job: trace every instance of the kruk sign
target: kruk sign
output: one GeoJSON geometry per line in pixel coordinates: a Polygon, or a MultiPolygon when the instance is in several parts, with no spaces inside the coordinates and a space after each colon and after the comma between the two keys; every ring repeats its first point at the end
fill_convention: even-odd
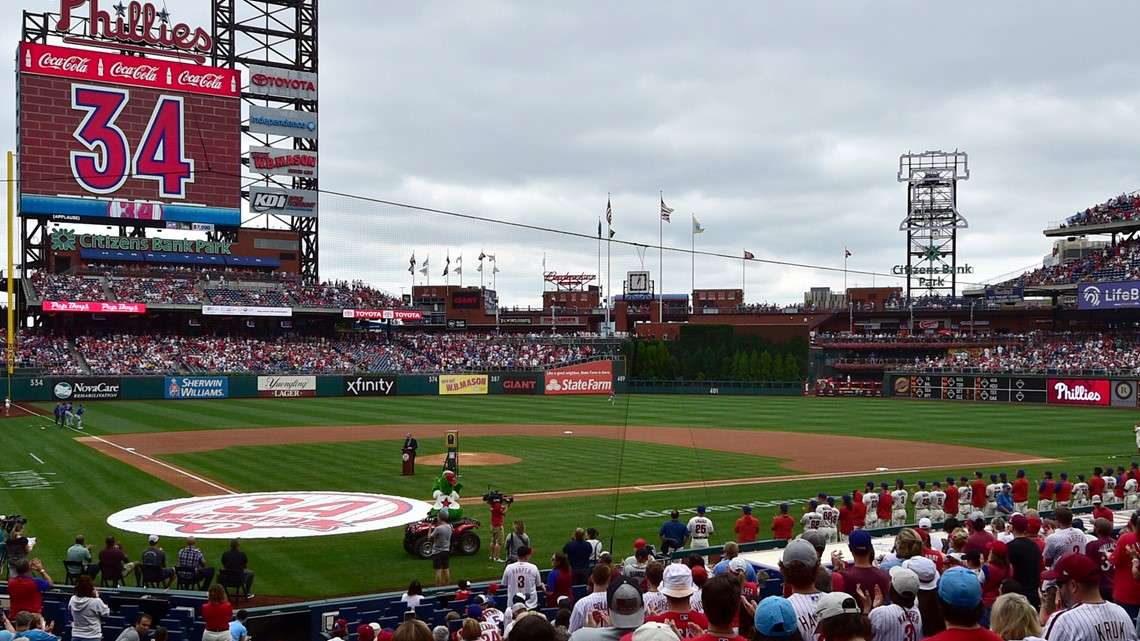
{"type": "Polygon", "coordinates": [[[136,533],[175,537],[193,534],[199,538],[229,539],[239,534],[244,538],[285,538],[323,536],[371,531],[401,526],[424,517],[432,506],[422,501],[395,496],[348,492],[268,492],[175,499],[127,508],[106,518],[109,525],[136,533]]]}
{"type": "Polygon", "coordinates": [[[117,303],[95,302],[57,301],[43,301],[43,312],[91,313],[119,313],[134,314],[145,313],[146,305],[142,303],[117,303]]]}
{"type": "Polygon", "coordinates": [[[316,376],[259,376],[257,384],[259,397],[274,398],[309,397],[316,396],[316,376]]]}
{"type": "Polygon", "coordinates": [[[544,373],[545,381],[545,395],[590,394],[607,394],[613,390],[613,372],[612,361],[595,361],[576,365],[549,370],[544,373]]]}
{"type": "Polygon", "coordinates": [[[1101,405],[1109,405],[1111,401],[1110,396],[1111,387],[1110,381],[1103,379],[1048,379],[1046,391],[1048,404],[1101,405]]]}

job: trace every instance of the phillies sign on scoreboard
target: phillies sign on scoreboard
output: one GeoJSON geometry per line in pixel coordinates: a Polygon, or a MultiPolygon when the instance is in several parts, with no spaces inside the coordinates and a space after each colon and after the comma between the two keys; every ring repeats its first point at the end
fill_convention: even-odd
{"type": "MultiPolygon", "coordinates": [[[[140,225],[166,225],[167,221],[240,226],[240,74],[235,70],[194,65],[181,61],[24,42],[19,44],[19,132],[20,214],[26,216],[60,217],[105,224],[110,218],[133,219],[140,225]]],[[[130,3],[143,14],[154,6],[130,3]]],[[[154,33],[155,43],[166,44],[154,33]]]]}
{"type": "Polygon", "coordinates": [[[1048,379],[1046,388],[1047,404],[1092,405],[1110,405],[1111,381],[1104,379],[1048,379]]]}

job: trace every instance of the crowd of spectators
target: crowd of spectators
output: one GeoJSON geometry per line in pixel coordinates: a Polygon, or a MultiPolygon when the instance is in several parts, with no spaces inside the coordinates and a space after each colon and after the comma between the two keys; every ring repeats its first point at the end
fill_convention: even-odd
{"type": "Polygon", "coordinates": [[[1081,226],[1140,220],[1140,192],[1135,192],[1131,194],[1123,193],[1110,199],[1104,203],[1085,209],[1066,219],[1061,228],[1077,227],[1081,226]]]}
{"type": "Polygon", "coordinates": [[[192,305],[202,304],[201,296],[196,287],[196,281],[168,276],[163,278],[144,278],[140,277],[124,278],[113,277],[108,279],[116,301],[134,303],[192,305]]]}
{"type": "Polygon", "coordinates": [[[356,364],[334,349],[331,341],[321,337],[281,337],[271,340],[212,337],[179,337],[177,341],[180,361],[190,373],[289,373],[322,374],[351,373],[357,370],[356,364]]]}
{"type": "Polygon", "coordinates": [[[122,375],[127,374],[165,374],[178,372],[177,346],[179,341],[174,337],[144,334],[138,335],[117,333],[106,335],[77,335],[74,341],[76,349],[82,355],[93,373],[122,375]]]}
{"type": "Polygon", "coordinates": [[[204,290],[207,297],[213,304],[235,306],[274,307],[290,307],[291,303],[284,292],[274,289],[251,289],[221,288],[215,289],[211,288],[204,290]]]}
{"type": "MultiPolygon", "coordinates": [[[[63,336],[47,332],[20,330],[16,337],[15,366],[19,368],[38,368],[55,373],[64,374],[82,374],[83,370],[70,349],[67,339],[63,336]]],[[[6,368],[6,349],[4,353],[0,355],[6,368]]]]}
{"type": "Polygon", "coordinates": [[[1140,334],[1064,333],[1033,333],[1019,336],[1011,336],[1008,341],[968,350],[959,350],[941,357],[915,358],[915,362],[904,369],[919,370],[947,368],[996,373],[1039,373],[1043,372],[1072,373],[1084,371],[1140,373],[1140,334]]]}
{"type": "Polygon", "coordinates": [[[1133,240],[1121,243],[1104,251],[1060,264],[1042,267],[1029,271],[998,286],[1006,287],[1043,286],[1072,284],[1084,282],[1096,282],[1140,279],[1140,241],[1133,240]]]}
{"type": "Polygon", "coordinates": [[[36,297],[41,300],[94,302],[107,300],[100,278],[65,274],[54,274],[41,271],[30,273],[30,279],[35,289],[36,297]]]}
{"type": "Polygon", "coordinates": [[[318,285],[301,285],[291,292],[299,307],[306,308],[362,309],[390,309],[407,307],[402,300],[372,287],[360,280],[352,281],[327,281],[318,285]]]}

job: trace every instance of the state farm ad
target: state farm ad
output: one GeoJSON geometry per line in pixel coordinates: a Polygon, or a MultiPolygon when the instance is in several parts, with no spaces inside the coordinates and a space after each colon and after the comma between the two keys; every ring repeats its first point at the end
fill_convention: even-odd
{"type": "Polygon", "coordinates": [[[593,394],[607,394],[611,392],[613,384],[613,368],[612,361],[595,361],[546,371],[544,390],[546,395],[593,394]]]}
{"type": "Polygon", "coordinates": [[[1110,381],[1105,379],[1048,379],[1047,386],[1047,404],[1097,405],[1109,405],[1111,401],[1110,396],[1110,381]]]}
{"type": "Polygon", "coordinates": [[[258,397],[267,398],[278,398],[311,397],[316,396],[316,376],[259,376],[257,381],[258,391],[258,397]]]}

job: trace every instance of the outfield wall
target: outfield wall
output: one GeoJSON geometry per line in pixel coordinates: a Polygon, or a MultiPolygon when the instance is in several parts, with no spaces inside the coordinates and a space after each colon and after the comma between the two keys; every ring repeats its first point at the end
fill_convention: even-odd
{"type": "Polygon", "coordinates": [[[1020,375],[1012,374],[967,374],[959,372],[927,373],[887,372],[884,382],[884,395],[902,398],[937,399],[944,400],[1105,407],[1121,407],[1136,408],[1140,403],[1138,396],[1140,381],[1136,378],[1083,376],[1067,376],[1063,374],[1020,375]]]}
{"type": "Polygon", "coordinates": [[[626,391],[625,360],[617,359],[592,361],[541,371],[492,371],[479,373],[402,375],[363,374],[348,376],[285,375],[143,376],[58,376],[15,377],[11,379],[12,401],[17,402],[83,402],[105,400],[120,400],[333,397],[513,394],[540,395],[562,395],[607,394],[626,391]]]}

